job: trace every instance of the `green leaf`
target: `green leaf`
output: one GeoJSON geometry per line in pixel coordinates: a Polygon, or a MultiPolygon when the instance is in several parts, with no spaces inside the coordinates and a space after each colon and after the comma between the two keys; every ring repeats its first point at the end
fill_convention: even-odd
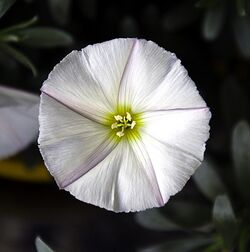
{"type": "Polygon", "coordinates": [[[196,184],[200,190],[208,199],[213,200],[220,194],[222,194],[226,192],[225,186],[222,181],[217,172],[218,168],[214,162],[209,158],[206,158],[202,163],[201,165],[196,171],[193,177],[194,180],[196,184]]]}
{"type": "Polygon", "coordinates": [[[14,4],[16,0],[0,0],[0,18],[7,12],[10,7],[14,4]]]}
{"type": "Polygon", "coordinates": [[[18,32],[17,34],[18,34],[20,38],[20,42],[26,45],[43,48],[48,48],[62,46],[68,46],[72,44],[73,40],[72,36],[68,33],[58,29],[50,28],[41,27],[37,28],[29,28],[18,32]]]}
{"type": "Polygon", "coordinates": [[[222,237],[220,235],[216,234],[217,235],[213,235],[213,242],[207,247],[202,250],[202,252],[219,252],[224,251],[224,243],[222,237]]]}
{"type": "Polygon", "coordinates": [[[19,37],[15,35],[10,34],[2,35],[0,33],[0,41],[3,42],[17,42],[19,41],[19,37]]]}
{"type": "Polygon", "coordinates": [[[71,1],[72,0],[48,0],[48,4],[50,9],[50,11],[54,19],[58,24],[62,25],[66,24],[69,18],[70,9],[71,1]]]}
{"type": "Polygon", "coordinates": [[[240,16],[245,16],[246,14],[246,0],[236,0],[236,2],[238,13],[240,16]]]}
{"type": "Polygon", "coordinates": [[[33,17],[33,18],[21,23],[15,25],[4,29],[2,30],[0,30],[0,34],[6,34],[15,32],[21,29],[27,28],[28,27],[34,24],[38,21],[38,17],[36,16],[33,17]]]}
{"type": "Polygon", "coordinates": [[[196,228],[201,227],[208,224],[211,219],[211,210],[208,205],[200,203],[196,201],[192,200],[177,200],[173,199],[163,208],[160,210],[164,212],[171,221],[182,227],[187,228],[196,228]]]}
{"type": "Polygon", "coordinates": [[[162,243],[163,244],[158,245],[148,248],[140,250],[139,252],[187,252],[202,251],[201,248],[208,245],[212,242],[212,239],[208,237],[189,237],[187,238],[177,239],[162,243]]]}
{"type": "Polygon", "coordinates": [[[137,213],[135,216],[136,221],[142,226],[146,228],[158,231],[166,231],[181,230],[181,227],[180,227],[174,223],[160,212],[159,209],[153,208],[155,209],[151,209],[137,213]]]}
{"type": "Polygon", "coordinates": [[[245,121],[240,121],[235,127],[233,131],[232,140],[232,152],[236,177],[238,182],[239,188],[244,198],[250,202],[250,192],[249,188],[250,176],[250,128],[249,124],[245,121]]]}
{"type": "Polygon", "coordinates": [[[36,237],[35,242],[35,244],[37,252],[53,252],[53,251],[40,237],[36,237]]]}
{"type": "Polygon", "coordinates": [[[222,29],[225,17],[225,6],[223,2],[222,1],[218,1],[218,4],[212,7],[207,9],[204,15],[202,30],[204,38],[211,41],[217,38],[219,34],[222,29]]]}
{"type": "Polygon", "coordinates": [[[9,55],[22,64],[31,70],[34,76],[36,76],[37,75],[37,71],[35,67],[31,61],[22,53],[16,49],[6,44],[2,43],[0,43],[0,50],[9,55]]]}
{"type": "Polygon", "coordinates": [[[221,235],[224,241],[225,248],[230,249],[232,249],[238,233],[238,227],[236,218],[231,204],[229,198],[225,195],[221,195],[216,198],[213,209],[213,219],[218,231],[221,235]]]}

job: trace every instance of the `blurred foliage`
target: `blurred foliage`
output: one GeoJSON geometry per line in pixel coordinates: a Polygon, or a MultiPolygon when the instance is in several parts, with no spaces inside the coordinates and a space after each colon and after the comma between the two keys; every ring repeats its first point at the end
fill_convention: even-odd
{"type": "MultiPolygon", "coordinates": [[[[93,0],[74,1],[70,0],[18,0],[0,0],[0,69],[1,83],[6,83],[17,88],[38,93],[42,83],[47,77],[54,65],[73,49],[79,49],[87,45],[118,37],[140,37],[152,40],[168,50],[175,52],[189,72],[212,111],[211,136],[207,146],[206,158],[192,179],[180,193],[171,199],[167,205],[161,209],[150,210],[136,214],[136,220],[145,229],[137,229],[128,220],[133,220],[133,214],[121,215],[119,223],[116,215],[83,204],[86,211],[76,216],[83,216],[87,219],[92,214],[94,209],[104,214],[92,217],[96,222],[86,224],[81,231],[77,229],[78,235],[82,234],[85,239],[74,240],[76,234],[67,226],[64,238],[60,229],[62,224],[73,211],[74,207],[68,210],[68,201],[60,199],[56,193],[52,198],[48,193],[33,197],[29,194],[25,195],[28,202],[39,202],[42,198],[46,215],[54,201],[63,202],[59,207],[55,207],[53,218],[60,219],[55,235],[48,229],[45,236],[53,248],[62,248],[65,236],[70,238],[64,251],[77,250],[77,243],[85,251],[135,251],[139,246],[142,251],[196,252],[246,252],[250,251],[250,160],[250,132],[249,127],[250,109],[250,0],[200,0],[154,1],[146,0],[139,4],[131,0],[119,2],[112,0],[103,1],[93,0]],[[18,62],[32,70],[33,75],[19,64],[18,62]],[[93,236],[93,227],[99,230],[93,236]],[[67,215],[61,214],[66,209],[67,215]]],[[[0,175],[3,181],[7,178],[36,182],[49,181],[49,176],[43,167],[41,158],[36,147],[32,146],[12,158],[0,162],[0,175]]],[[[41,249],[47,246],[37,238],[36,245],[41,249]]],[[[32,206],[26,212],[26,221],[34,211],[32,206]]],[[[27,191],[36,193],[35,187],[31,184],[27,191]]],[[[33,245],[34,234],[28,238],[33,245]]],[[[16,184],[16,190],[18,194],[20,184],[16,184]]],[[[39,234],[39,230],[35,227],[35,235],[39,234]]],[[[29,250],[22,251],[34,251],[33,247],[29,250]]],[[[8,245],[13,243],[14,238],[8,245]]]]}
{"type": "Polygon", "coordinates": [[[0,3],[0,19],[7,11],[15,2],[15,0],[2,0],[0,3]]]}
{"type": "MultiPolygon", "coordinates": [[[[73,39],[70,34],[64,31],[55,28],[41,27],[37,27],[29,28],[39,20],[36,16],[31,19],[25,22],[14,25],[0,30],[0,50],[10,56],[11,56],[20,63],[29,68],[32,72],[35,77],[37,74],[37,70],[33,63],[27,56],[17,49],[11,45],[17,44],[31,46],[40,48],[44,47],[47,48],[51,48],[61,46],[67,46],[73,44],[73,39]]],[[[0,19],[16,1],[13,0],[6,0],[0,2],[0,19]]]]}

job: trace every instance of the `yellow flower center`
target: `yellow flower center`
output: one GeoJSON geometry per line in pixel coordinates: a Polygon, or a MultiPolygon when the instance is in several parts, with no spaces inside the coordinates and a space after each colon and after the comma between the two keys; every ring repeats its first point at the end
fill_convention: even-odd
{"type": "Polygon", "coordinates": [[[124,136],[127,129],[133,129],[135,127],[136,123],[137,122],[133,120],[131,114],[128,112],[126,112],[126,115],[119,115],[119,114],[114,116],[114,119],[117,121],[113,123],[112,122],[111,129],[116,130],[117,130],[116,134],[119,138],[120,137],[124,136]]]}

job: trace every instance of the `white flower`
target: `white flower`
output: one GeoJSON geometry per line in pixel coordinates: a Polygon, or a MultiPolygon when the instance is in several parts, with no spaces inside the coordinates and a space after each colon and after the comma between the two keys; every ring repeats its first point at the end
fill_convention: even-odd
{"type": "Polygon", "coordinates": [[[33,141],[34,141],[38,134],[38,122],[39,100],[39,96],[35,95],[22,91],[17,90],[10,88],[0,86],[0,159],[3,159],[15,154],[23,149],[29,145],[33,141]]]}
{"type": "Polygon", "coordinates": [[[74,51],[67,56],[55,67],[42,87],[40,111],[40,134],[39,139],[40,149],[46,165],[60,187],[68,191],[78,199],[116,212],[125,211],[137,211],[164,205],[170,197],[180,191],[202,161],[205,148],[205,142],[208,138],[210,113],[204,101],[199,94],[194,83],[188,76],[186,71],[174,54],[166,51],[150,41],[134,39],[116,39],[110,41],[85,47],[82,51],[74,51]]]}

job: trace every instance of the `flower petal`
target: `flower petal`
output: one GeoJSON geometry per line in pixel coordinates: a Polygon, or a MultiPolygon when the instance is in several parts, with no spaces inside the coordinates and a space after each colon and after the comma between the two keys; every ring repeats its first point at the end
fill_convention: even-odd
{"type": "Polygon", "coordinates": [[[111,41],[86,47],[81,51],[74,51],[65,57],[53,70],[44,84],[41,90],[58,101],[88,118],[99,122],[103,122],[104,116],[110,112],[114,112],[117,102],[119,84],[133,43],[133,39],[117,39],[111,41]]]}
{"type": "Polygon", "coordinates": [[[194,83],[189,77],[185,68],[181,66],[180,62],[173,53],[168,52],[151,41],[141,40],[135,40],[134,44],[129,57],[121,82],[119,92],[119,103],[132,107],[135,112],[141,112],[148,109],[152,110],[156,109],[175,108],[205,107],[205,103],[199,94],[194,83]]]}
{"type": "Polygon", "coordinates": [[[140,140],[131,138],[129,142],[123,141],[113,150],[110,155],[89,172],[67,187],[65,189],[71,192],[76,198],[117,212],[124,211],[138,211],[153,207],[158,207],[163,205],[168,201],[170,196],[175,194],[180,191],[198,166],[200,165],[205,147],[205,142],[208,137],[208,121],[211,115],[207,107],[203,109],[170,111],[147,112],[143,116],[144,125],[141,126],[140,140]],[[180,120],[182,122],[179,127],[177,127],[180,120]]]}
{"type": "Polygon", "coordinates": [[[149,110],[170,109],[175,109],[180,108],[178,109],[191,108],[202,108],[207,106],[205,102],[200,95],[193,81],[188,75],[186,69],[182,66],[180,61],[178,60],[172,67],[170,72],[166,75],[164,79],[154,91],[148,96],[144,100],[144,102],[147,101],[147,107],[149,110]]]}
{"type": "Polygon", "coordinates": [[[88,66],[91,73],[96,82],[101,86],[104,93],[113,109],[117,106],[118,91],[122,77],[128,62],[129,57],[131,53],[135,40],[136,39],[131,39],[116,39],[112,40],[86,47],[83,50],[85,54],[88,61],[88,66]]]}
{"type": "Polygon", "coordinates": [[[170,196],[175,194],[182,189],[184,185],[200,164],[203,159],[203,155],[205,150],[205,142],[208,138],[209,134],[209,128],[208,123],[211,115],[208,108],[204,108],[200,109],[182,109],[162,111],[147,112],[142,115],[144,123],[141,129],[141,138],[145,146],[151,160],[162,196],[165,204],[167,202],[170,196]]]}
{"type": "Polygon", "coordinates": [[[39,100],[39,96],[34,95],[26,92],[0,86],[0,133],[0,159],[6,158],[17,153],[26,147],[34,140],[38,133],[38,116],[39,100]]]}
{"type": "Polygon", "coordinates": [[[148,163],[145,162],[147,158],[147,154],[143,148],[139,150],[138,146],[132,146],[126,141],[121,141],[111,154],[94,168],[69,186],[65,188],[67,190],[78,199],[116,212],[122,212],[137,211],[162,205],[163,203],[159,198],[159,193],[156,188],[156,184],[152,184],[152,178],[148,176],[151,173],[147,171],[148,167],[148,163]]]}
{"type": "Polygon", "coordinates": [[[140,134],[141,143],[144,147],[147,154],[148,152],[148,159],[147,164],[151,163],[151,168],[154,172],[154,176],[150,176],[152,180],[152,183],[157,184],[164,204],[168,201],[169,197],[175,194],[182,189],[190,177],[201,163],[205,149],[205,142],[208,138],[209,132],[208,122],[210,118],[210,113],[208,108],[201,109],[190,109],[147,112],[142,115],[142,119],[144,123],[141,127],[141,136],[140,134]]]}
{"type": "Polygon", "coordinates": [[[149,135],[146,134],[142,136],[143,138],[143,143],[150,159],[155,173],[155,183],[157,183],[163,200],[163,205],[168,201],[170,197],[180,191],[194,172],[199,165],[200,165],[201,161],[194,156],[182,150],[159,141],[149,135]]]}
{"type": "Polygon", "coordinates": [[[208,107],[203,108],[185,109],[162,110],[150,112],[146,112],[142,114],[143,125],[141,129],[142,131],[158,140],[163,143],[168,145],[172,148],[176,148],[192,155],[199,160],[203,160],[203,156],[205,149],[205,143],[209,136],[209,130],[210,128],[208,124],[211,116],[211,114],[208,107]]]}
{"type": "Polygon", "coordinates": [[[10,107],[17,106],[15,107],[22,106],[29,107],[30,105],[35,104],[37,105],[39,102],[39,96],[34,94],[12,88],[4,87],[5,86],[0,86],[0,98],[1,96],[0,103],[0,107],[10,107]]]}
{"type": "Polygon", "coordinates": [[[116,144],[109,136],[109,130],[107,127],[92,121],[73,111],[64,106],[45,94],[42,94],[39,120],[40,124],[39,147],[48,169],[55,179],[59,187],[63,188],[72,183],[99,163],[113,150],[116,144]]]}

